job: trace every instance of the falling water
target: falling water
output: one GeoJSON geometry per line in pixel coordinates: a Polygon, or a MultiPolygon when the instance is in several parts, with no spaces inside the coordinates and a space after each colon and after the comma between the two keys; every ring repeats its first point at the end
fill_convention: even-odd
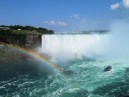
{"type": "Polygon", "coordinates": [[[62,35],[59,34],[55,35],[43,35],[42,38],[42,51],[47,54],[48,54],[53,58],[58,60],[62,60],[63,57],[63,60],[67,59],[78,58],[80,59],[84,57],[94,57],[94,55],[102,55],[103,51],[103,49],[104,49],[107,42],[108,42],[107,35],[102,35],[94,34],[90,35],[86,34],[74,34],[72,35],[66,34],[62,35]]]}
{"type": "MultiPolygon", "coordinates": [[[[6,79],[1,79],[0,82],[0,96],[3,97],[10,97],[8,96],[15,97],[59,97],[128,97],[129,91],[129,75],[128,77],[129,71],[129,62],[124,62],[121,60],[103,60],[104,56],[105,58],[108,46],[112,45],[112,42],[110,40],[110,35],[104,34],[103,35],[97,34],[77,34],[71,35],[66,34],[62,35],[58,34],[53,34],[55,35],[43,35],[42,38],[42,48],[40,49],[40,53],[46,56],[49,56],[49,59],[56,63],[63,71],[67,77],[67,79],[70,83],[66,82],[61,76],[56,75],[52,73],[44,67],[43,68],[39,68],[38,69],[39,65],[43,65],[43,64],[36,62],[30,62],[31,60],[27,62],[23,61],[24,62],[16,63],[0,64],[3,75],[4,74],[3,78],[8,78],[6,79]],[[112,68],[110,71],[104,72],[104,70],[108,65],[112,68]],[[64,63],[58,62],[62,60],[66,61],[68,62],[64,63]],[[97,60],[84,60],[88,58],[95,59],[97,60]],[[19,69],[19,67],[21,67],[24,69],[19,69]],[[11,76],[13,73],[13,77],[11,76]]],[[[109,49],[109,51],[108,55],[112,54],[109,49]]],[[[115,39],[114,36],[113,39],[115,39]]]]}

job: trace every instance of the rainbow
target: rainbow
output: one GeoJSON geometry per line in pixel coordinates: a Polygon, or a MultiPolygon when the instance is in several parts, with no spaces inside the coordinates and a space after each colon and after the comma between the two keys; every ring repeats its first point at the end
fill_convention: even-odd
{"type": "Polygon", "coordinates": [[[18,46],[12,46],[14,47],[10,46],[13,48],[19,51],[21,51],[21,52],[31,56],[38,60],[47,65],[53,69],[55,70],[53,71],[55,71],[64,78],[66,78],[66,76],[62,70],[60,69],[62,68],[60,68],[56,65],[53,63],[49,61],[45,58],[37,53],[29,49],[22,48],[18,46]]]}
{"type": "Polygon", "coordinates": [[[50,67],[60,75],[64,80],[66,82],[70,84],[70,86],[75,87],[76,86],[73,81],[69,80],[69,76],[68,76],[65,74],[64,73],[61,69],[62,68],[60,68],[56,65],[45,58],[39,54],[33,51],[33,50],[22,48],[18,46],[7,45],[10,46],[12,48],[17,50],[21,52],[31,56],[45,64],[49,66],[50,67]]]}

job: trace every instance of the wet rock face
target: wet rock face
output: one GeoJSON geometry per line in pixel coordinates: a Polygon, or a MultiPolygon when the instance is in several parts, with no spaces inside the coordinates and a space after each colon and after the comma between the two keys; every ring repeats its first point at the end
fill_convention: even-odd
{"type": "Polygon", "coordinates": [[[32,48],[41,47],[42,34],[36,33],[27,33],[29,34],[21,35],[0,35],[0,42],[6,43],[9,44],[19,45],[19,46],[27,48],[32,48]]]}
{"type": "Polygon", "coordinates": [[[40,34],[27,34],[26,37],[25,41],[26,40],[24,45],[26,46],[24,47],[32,48],[41,47],[41,42],[42,38],[41,40],[42,35],[40,34]]]}
{"type": "Polygon", "coordinates": [[[111,66],[107,66],[103,71],[103,72],[107,72],[111,70],[113,68],[111,66]]]}

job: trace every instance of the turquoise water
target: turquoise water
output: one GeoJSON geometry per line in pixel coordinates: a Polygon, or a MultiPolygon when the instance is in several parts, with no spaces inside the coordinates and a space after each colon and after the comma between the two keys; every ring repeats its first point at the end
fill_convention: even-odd
{"type": "Polygon", "coordinates": [[[127,62],[116,61],[100,60],[88,60],[82,59],[84,60],[73,60],[69,62],[62,64],[67,66],[64,67],[58,63],[62,69],[67,76],[67,78],[63,78],[63,77],[57,74],[54,74],[50,69],[46,70],[46,69],[47,68],[43,69],[45,67],[40,67],[41,63],[33,62],[21,62],[5,64],[0,64],[1,68],[0,69],[0,96],[3,97],[127,97],[128,94],[129,96],[129,63],[127,62]],[[103,72],[104,68],[108,66],[112,66],[112,70],[107,72],[103,72]]]}
{"type": "Polygon", "coordinates": [[[50,61],[54,63],[60,67],[66,76],[63,76],[55,72],[53,68],[51,68],[45,64],[38,62],[36,59],[30,58],[15,62],[11,62],[4,64],[0,64],[0,97],[129,97],[129,61],[124,59],[128,58],[128,48],[129,50],[128,44],[125,43],[128,41],[124,41],[120,37],[116,40],[114,36],[111,40],[109,35],[100,35],[96,34],[92,35],[83,34],[71,35],[42,35],[42,48],[36,51],[42,55],[45,55],[48,59],[50,61]],[[110,71],[104,72],[104,70],[107,66],[111,66],[112,68],[110,71]]]}

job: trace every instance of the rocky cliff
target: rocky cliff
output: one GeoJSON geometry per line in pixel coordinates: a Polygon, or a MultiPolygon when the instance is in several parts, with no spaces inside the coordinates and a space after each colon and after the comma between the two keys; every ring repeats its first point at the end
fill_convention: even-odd
{"type": "Polygon", "coordinates": [[[28,33],[26,34],[20,35],[12,34],[6,35],[2,34],[4,35],[0,34],[0,42],[2,42],[10,44],[18,45],[22,47],[29,48],[33,48],[42,46],[41,45],[41,40],[42,36],[41,38],[42,34],[38,33],[28,33]]]}

